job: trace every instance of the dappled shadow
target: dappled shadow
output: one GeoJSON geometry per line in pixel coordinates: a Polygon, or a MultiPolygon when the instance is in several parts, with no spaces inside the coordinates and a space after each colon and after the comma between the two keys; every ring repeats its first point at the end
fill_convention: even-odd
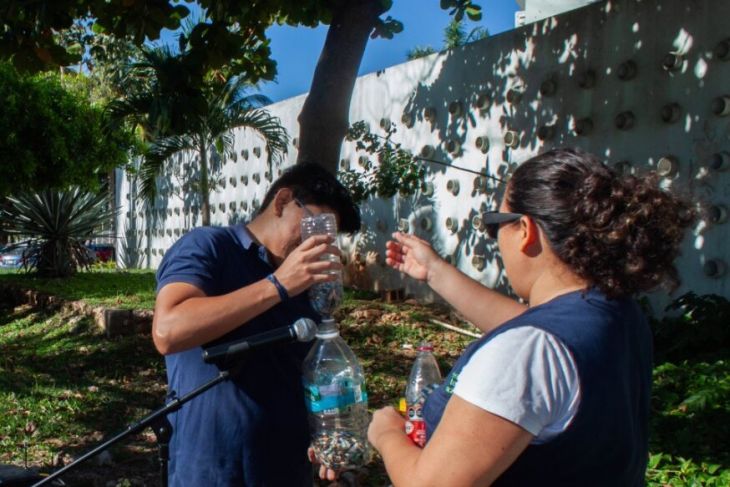
{"type": "MultiPolygon", "coordinates": [[[[458,264],[467,274],[503,291],[509,290],[495,247],[474,224],[474,217],[486,209],[496,209],[504,193],[504,182],[519,163],[538,153],[555,147],[576,146],[597,154],[622,172],[641,172],[657,168],[659,159],[672,156],[676,162],[661,184],[690,193],[698,204],[723,204],[729,193],[727,175],[712,168],[713,157],[727,148],[723,137],[730,129],[728,121],[712,113],[713,103],[727,92],[724,82],[730,74],[730,65],[713,52],[727,35],[718,18],[717,4],[705,2],[637,2],[622,0],[598,3],[455,49],[390,68],[359,80],[353,100],[353,120],[401,122],[407,127],[398,131],[395,140],[417,155],[427,170],[426,182],[433,185],[431,195],[399,200],[389,209],[390,200],[370,200],[364,210],[369,229],[377,233],[361,251],[381,251],[388,234],[404,219],[411,223],[410,229],[431,241],[444,257],[458,264]],[[487,180],[480,192],[470,192],[475,171],[487,180]],[[418,224],[426,214],[431,215],[431,225],[418,224]],[[679,109],[675,116],[667,112],[670,106],[679,109]],[[379,220],[384,230],[374,228],[379,220]],[[461,190],[452,191],[457,182],[461,190]]],[[[703,265],[712,258],[727,258],[723,243],[727,228],[703,220],[684,244],[679,267],[687,286],[701,293],[721,293],[723,282],[703,275],[703,265]]],[[[398,283],[385,269],[370,268],[372,282],[385,281],[387,287],[398,283]]],[[[342,154],[353,168],[359,154],[353,145],[346,143],[342,154]]],[[[421,296],[424,290],[406,280],[400,283],[421,296]]],[[[730,6],[722,4],[721,11],[730,15],[730,6]]],[[[661,306],[665,296],[652,296],[661,306]]]]}
{"type": "MultiPolygon", "coordinates": [[[[0,327],[21,319],[28,319],[28,330],[20,332],[13,340],[4,346],[3,371],[0,380],[3,389],[13,391],[18,397],[36,395],[48,385],[55,389],[68,390],[64,397],[48,396],[51,401],[73,401],[76,395],[89,396],[85,403],[88,409],[76,410],[67,418],[80,435],[104,428],[121,429],[132,413],[160,407],[163,403],[163,388],[139,388],[134,386],[140,375],[148,376],[162,386],[165,382],[161,357],[155,354],[150,335],[138,335],[108,339],[92,331],[93,324],[89,318],[84,318],[67,331],[60,331],[71,317],[58,315],[46,311],[23,308],[20,312],[3,317],[0,327]],[[94,395],[106,398],[102,403],[93,400],[94,395]],[[130,365],[130,357],[135,357],[134,365],[130,365]]],[[[44,435],[51,434],[56,428],[53,418],[36,417],[27,419],[36,422],[44,435]]]]}

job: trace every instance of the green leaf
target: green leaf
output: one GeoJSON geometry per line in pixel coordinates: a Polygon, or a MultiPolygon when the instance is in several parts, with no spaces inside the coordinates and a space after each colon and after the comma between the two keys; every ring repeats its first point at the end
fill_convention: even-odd
{"type": "Polygon", "coordinates": [[[96,22],[92,24],[91,30],[96,34],[103,34],[107,32],[106,28],[104,26],[97,22],[96,22]]]}
{"type": "Polygon", "coordinates": [[[481,7],[477,5],[473,5],[471,6],[466,8],[466,13],[468,17],[471,21],[478,21],[482,19],[482,16],[481,7]]]}
{"type": "Polygon", "coordinates": [[[662,453],[659,453],[651,455],[648,463],[648,467],[652,469],[653,469],[657,468],[660,463],[662,459],[663,455],[662,453]]]}

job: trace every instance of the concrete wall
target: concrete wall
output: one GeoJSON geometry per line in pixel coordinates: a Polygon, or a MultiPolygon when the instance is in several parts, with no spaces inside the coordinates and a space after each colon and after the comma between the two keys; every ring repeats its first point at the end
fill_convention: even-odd
{"type": "Polygon", "coordinates": [[[516,2],[522,10],[515,12],[515,26],[518,27],[572,10],[595,2],[598,0],[517,0],[516,2]]]}
{"type": "MultiPolygon", "coordinates": [[[[521,162],[540,151],[559,146],[577,146],[597,154],[626,172],[658,168],[666,172],[665,186],[678,187],[714,213],[715,221],[701,220],[685,243],[679,264],[684,290],[729,296],[725,266],[729,233],[723,212],[730,198],[730,153],[730,116],[713,114],[729,95],[730,61],[721,59],[730,15],[730,3],[705,0],[615,0],[594,4],[462,47],[406,63],[358,78],[351,106],[350,121],[367,120],[374,131],[384,119],[398,124],[397,140],[416,154],[425,154],[426,190],[407,198],[373,199],[363,206],[363,232],[341,242],[348,255],[347,275],[353,284],[378,290],[401,287],[424,298],[431,297],[428,290],[385,269],[381,256],[384,243],[395,228],[404,227],[432,241],[439,252],[471,276],[488,285],[506,289],[506,280],[492,241],[471,224],[480,211],[496,208],[505,188],[501,181],[521,162]],[[617,128],[625,111],[633,116],[632,128],[617,128]],[[578,136],[575,129],[588,123],[593,127],[578,136]],[[489,147],[476,146],[486,139],[489,147]],[[670,70],[662,66],[675,61],[670,70]]],[[[134,184],[127,175],[120,175],[117,196],[123,208],[119,226],[121,265],[156,267],[167,248],[190,228],[200,223],[194,196],[174,194],[179,187],[171,176],[160,181],[161,197],[147,209],[134,202],[134,184]]],[[[222,225],[248,219],[281,168],[268,175],[262,143],[253,134],[242,131],[236,134],[237,158],[218,162],[217,172],[227,185],[211,197],[213,224],[222,225]]],[[[296,140],[298,129],[296,118],[305,99],[302,95],[270,106],[296,140]]],[[[343,144],[341,165],[357,168],[360,154],[351,142],[343,144]]],[[[292,146],[284,166],[295,163],[296,147],[292,146]]],[[[668,298],[658,294],[653,301],[660,307],[668,298]]],[[[182,168],[188,160],[170,164],[182,168]]]]}

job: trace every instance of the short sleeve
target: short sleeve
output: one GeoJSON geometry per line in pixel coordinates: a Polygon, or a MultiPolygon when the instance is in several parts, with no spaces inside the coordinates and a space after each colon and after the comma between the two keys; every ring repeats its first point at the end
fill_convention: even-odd
{"type": "Polygon", "coordinates": [[[580,400],[580,383],[577,367],[569,350],[557,337],[541,329],[530,326],[523,326],[503,332],[484,344],[470,359],[459,374],[454,393],[463,399],[489,412],[517,424],[535,436],[535,444],[547,441],[566,429],[577,412],[580,400]]]}
{"type": "Polygon", "coordinates": [[[196,286],[208,295],[214,294],[215,272],[217,263],[216,252],[213,235],[205,229],[196,229],[180,238],[166,253],[160,265],[156,274],[158,292],[166,285],[172,283],[186,283],[196,286]]]}

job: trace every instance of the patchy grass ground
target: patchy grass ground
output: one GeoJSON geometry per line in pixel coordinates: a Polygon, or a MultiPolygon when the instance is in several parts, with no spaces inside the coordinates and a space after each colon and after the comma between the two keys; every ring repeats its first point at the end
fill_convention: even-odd
{"type": "Polygon", "coordinates": [[[20,271],[7,271],[0,273],[0,283],[12,284],[20,287],[32,289],[57,296],[70,301],[83,300],[92,305],[128,309],[150,309],[154,308],[155,290],[155,280],[154,271],[148,270],[131,270],[127,271],[109,270],[97,267],[94,271],[80,272],[69,278],[42,278],[20,271]]]}
{"type": "MultiPolygon", "coordinates": [[[[164,365],[147,334],[106,339],[88,321],[23,307],[0,311],[0,462],[49,468],[59,459],[67,460],[88,450],[162,405],[165,391],[164,365]]],[[[715,352],[694,360],[684,357],[666,358],[655,370],[650,467],[646,475],[649,486],[730,486],[730,366],[726,347],[715,352]]],[[[418,341],[425,339],[433,342],[443,371],[447,371],[471,338],[437,327],[430,319],[459,323],[447,309],[407,302],[391,306],[364,293],[350,294],[338,313],[342,335],[362,361],[367,376],[371,408],[392,404],[402,395],[418,341]]],[[[112,450],[112,465],[98,466],[92,460],[64,478],[69,486],[158,486],[155,437],[149,431],[131,438],[112,450]]],[[[108,275],[106,285],[93,276],[79,276],[82,283],[96,282],[94,298],[106,303],[136,287],[152,292],[153,276],[143,274],[108,275]],[[126,284],[116,281],[128,278],[134,282],[126,284]]],[[[382,463],[378,458],[361,473],[362,486],[388,486],[382,463]]],[[[66,295],[78,296],[78,289],[66,295]]]]}
{"type": "MultiPolygon", "coordinates": [[[[152,347],[149,335],[107,339],[86,319],[79,321],[66,316],[20,307],[0,314],[0,393],[0,463],[48,467],[81,454],[162,403],[165,387],[163,363],[152,347]]],[[[66,479],[68,485],[97,485],[99,479],[133,478],[139,480],[139,485],[153,485],[156,449],[153,436],[144,433],[113,449],[114,467],[96,466],[92,463],[66,479]]]]}

